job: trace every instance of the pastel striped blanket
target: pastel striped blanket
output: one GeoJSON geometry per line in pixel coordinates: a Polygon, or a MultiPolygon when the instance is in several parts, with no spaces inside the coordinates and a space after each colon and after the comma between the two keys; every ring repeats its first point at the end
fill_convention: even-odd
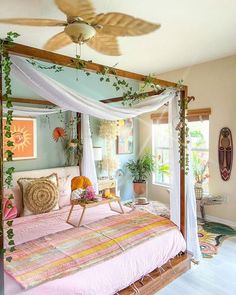
{"type": "Polygon", "coordinates": [[[132,212],[120,215],[111,216],[78,228],[74,228],[45,236],[41,238],[24,243],[17,246],[15,251],[11,253],[12,261],[5,263],[5,271],[11,276],[25,289],[31,288],[48,281],[63,277],[88,267],[96,263],[104,261],[122,253],[132,247],[136,246],[144,241],[171,229],[177,226],[166,218],[154,215],[147,212],[137,211],[132,212]]]}

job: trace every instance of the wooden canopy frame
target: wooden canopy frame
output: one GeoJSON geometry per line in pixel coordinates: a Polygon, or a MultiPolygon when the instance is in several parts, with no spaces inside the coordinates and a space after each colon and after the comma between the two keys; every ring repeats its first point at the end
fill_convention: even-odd
{"type": "MultiPolygon", "coordinates": [[[[71,57],[19,44],[15,43],[10,47],[5,46],[9,54],[28,58],[33,58],[38,60],[72,68],[76,68],[76,59],[71,57]]],[[[165,278],[160,284],[160,280],[155,280],[159,278],[160,274],[154,275],[155,279],[151,280],[144,280],[140,286],[141,294],[149,295],[153,294],[158,290],[186,271],[190,268],[190,256],[186,253],[180,258],[178,257],[172,262],[173,270],[166,266],[166,272],[161,276],[165,278]],[[172,270],[174,273],[172,276],[172,270]]],[[[186,241],[186,208],[185,185],[185,169],[181,167],[180,174],[180,229],[186,241]]],[[[0,206],[2,206],[3,194],[3,139],[2,120],[0,120],[0,197],[0,206]]],[[[115,69],[115,74],[120,77],[127,78],[139,81],[145,81],[147,76],[119,69],[115,69]]],[[[4,256],[2,251],[0,253],[0,295],[4,294],[4,256]]],[[[90,62],[86,62],[85,65],[86,70],[97,72],[102,72],[104,68],[104,65],[90,62]]],[[[177,83],[175,83],[155,78],[152,83],[167,87],[178,87],[177,83]]],[[[1,119],[2,117],[3,102],[2,85],[2,69],[0,69],[0,107],[1,119]]],[[[180,99],[183,100],[188,99],[188,86],[183,85],[180,92],[180,99]]],[[[103,99],[102,102],[107,103],[122,101],[121,97],[103,99]]],[[[118,293],[121,294],[135,294],[134,289],[129,287],[118,293]]],[[[33,100],[20,98],[15,98],[13,101],[32,103],[33,100]]],[[[0,251],[4,246],[4,238],[2,234],[0,237],[0,251]]],[[[3,227],[3,217],[1,212],[0,215],[0,221],[3,227]]],[[[43,100],[39,101],[35,101],[34,103],[43,104],[43,100]]],[[[185,114],[181,113],[182,117],[185,121],[185,114]]],[[[44,104],[52,104],[49,102],[45,101],[44,104]]],[[[153,92],[149,92],[148,95],[153,95],[153,92]]],[[[0,55],[0,63],[2,57],[0,55]]],[[[184,163],[185,161],[185,154],[184,156],[184,163]]]]}

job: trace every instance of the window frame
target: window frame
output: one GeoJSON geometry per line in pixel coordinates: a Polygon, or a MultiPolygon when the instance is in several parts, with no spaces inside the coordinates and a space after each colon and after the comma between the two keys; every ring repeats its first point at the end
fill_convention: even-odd
{"type": "MultiPolygon", "coordinates": [[[[156,156],[156,151],[157,149],[164,150],[169,150],[170,148],[171,147],[167,147],[155,146],[155,138],[154,125],[165,124],[169,125],[168,124],[168,112],[164,112],[166,113],[157,113],[151,114],[151,119],[153,120],[152,127],[152,151],[154,156],[156,156]]],[[[187,118],[189,122],[200,121],[209,121],[208,125],[210,122],[211,108],[206,108],[204,109],[196,109],[190,110],[189,109],[187,118]]],[[[168,188],[171,187],[169,183],[160,182],[156,182],[156,179],[154,171],[152,174],[152,184],[155,185],[164,187],[168,188]]],[[[208,156],[209,154],[209,145],[207,150],[207,148],[193,148],[192,147],[191,152],[197,151],[195,152],[208,152],[208,156]]]]}

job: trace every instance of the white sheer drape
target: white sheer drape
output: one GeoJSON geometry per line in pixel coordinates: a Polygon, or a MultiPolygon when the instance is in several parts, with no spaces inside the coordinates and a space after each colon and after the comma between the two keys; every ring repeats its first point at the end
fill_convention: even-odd
{"type": "Polygon", "coordinates": [[[94,158],[92,141],[90,128],[89,117],[87,114],[82,114],[81,119],[81,133],[83,144],[83,155],[81,165],[81,169],[82,175],[88,177],[91,181],[93,184],[94,189],[97,194],[98,192],[98,187],[96,170],[94,158]]]}
{"type": "Polygon", "coordinates": [[[159,95],[156,95],[138,104],[134,107],[126,108],[128,107],[117,107],[106,104],[87,97],[82,96],[78,93],[44,74],[38,71],[25,61],[23,59],[13,55],[11,58],[12,64],[12,73],[28,87],[30,88],[41,97],[45,98],[59,107],[64,110],[69,110],[86,114],[102,119],[109,120],[115,120],[135,117],[144,113],[154,111],[173,98],[175,94],[175,90],[168,89],[159,95]]]}
{"type": "Polygon", "coordinates": [[[194,188],[194,181],[192,163],[191,142],[188,146],[189,162],[189,169],[188,176],[187,174],[185,179],[186,187],[186,215],[187,237],[187,248],[193,255],[193,259],[197,261],[200,261],[202,257],[200,249],[199,241],[198,237],[197,216],[196,200],[194,188]]]}
{"type": "Polygon", "coordinates": [[[178,99],[172,99],[169,103],[168,112],[169,134],[169,141],[170,151],[169,155],[170,161],[170,169],[171,173],[170,178],[170,213],[171,219],[174,223],[180,227],[180,172],[179,155],[178,146],[179,148],[178,139],[178,132],[176,129],[179,120],[178,109],[178,99]]]}
{"type": "MultiPolygon", "coordinates": [[[[178,145],[178,132],[176,129],[179,119],[179,114],[178,99],[172,99],[169,103],[169,131],[170,135],[169,139],[170,151],[170,169],[171,173],[170,180],[170,210],[171,220],[180,227],[180,170],[178,145]]],[[[199,246],[197,223],[196,205],[196,201],[193,182],[194,183],[191,161],[191,147],[192,146],[188,145],[189,161],[189,171],[185,181],[186,185],[186,226],[187,246],[187,250],[193,254],[193,259],[197,261],[201,260],[200,244],[199,246]]]]}
{"type": "MultiPolygon", "coordinates": [[[[49,108],[31,107],[22,106],[14,105],[12,109],[14,114],[14,116],[20,116],[35,117],[43,115],[48,115],[60,112],[61,111],[62,111],[61,109],[57,107],[53,108],[49,108]]],[[[8,109],[6,107],[4,103],[3,106],[3,112],[4,114],[7,113],[8,109]]]]}

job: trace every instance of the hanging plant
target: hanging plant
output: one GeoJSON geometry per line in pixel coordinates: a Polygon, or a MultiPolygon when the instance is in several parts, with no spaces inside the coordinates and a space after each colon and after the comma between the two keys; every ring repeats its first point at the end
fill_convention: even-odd
{"type": "MultiPolygon", "coordinates": [[[[179,107],[179,123],[177,127],[178,131],[179,154],[180,156],[180,168],[185,170],[185,174],[187,175],[189,170],[189,156],[188,149],[189,139],[188,141],[189,135],[189,130],[187,117],[188,105],[188,99],[186,98],[182,98],[184,99],[179,99],[178,103],[179,107]]],[[[179,88],[182,89],[182,88],[183,87],[179,88]]]]}
{"type": "MultiPolygon", "coordinates": [[[[8,32],[5,40],[1,41],[0,47],[1,63],[1,75],[2,73],[4,78],[5,92],[3,96],[6,102],[7,113],[6,116],[6,122],[4,128],[4,135],[7,140],[6,144],[7,148],[4,153],[7,161],[13,161],[13,156],[12,147],[14,146],[14,142],[11,139],[11,126],[13,119],[13,105],[11,95],[12,95],[11,84],[11,79],[10,75],[12,62],[11,63],[10,57],[8,53],[8,49],[13,45],[14,39],[20,35],[15,32],[8,32]]],[[[13,220],[8,220],[6,223],[8,227],[6,232],[7,234],[9,250],[12,253],[15,249],[14,234],[12,226],[13,224],[13,220]]],[[[6,188],[12,188],[13,175],[15,168],[10,166],[5,172],[5,176],[4,181],[6,188]]],[[[9,209],[13,208],[11,200],[14,199],[13,194],[9,194],[8,197],[9,202],[8,207],[9,209]]],[[[5,258],[9,262],[13,259],[10,255],[5,258]]],[[[0,231],[0,235],[3,235],[3,228],[1,223],[0,231]]],[[[2,211],[2,206],[0,206],[0,207],[2,211]]],[[[5,249],[2,250],[5,252],[5,249]]]]}

